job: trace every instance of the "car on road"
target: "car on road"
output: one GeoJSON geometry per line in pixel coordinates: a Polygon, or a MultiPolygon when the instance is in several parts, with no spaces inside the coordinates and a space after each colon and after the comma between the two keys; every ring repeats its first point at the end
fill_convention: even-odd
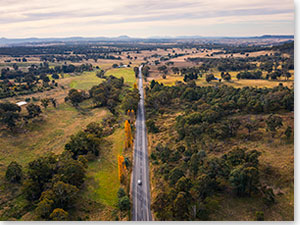
{"type": "Polygon", "coordinates": [[[139,186],[140,184],[141,186],[142,182],[139,178],[137,182],[139,186]]]}

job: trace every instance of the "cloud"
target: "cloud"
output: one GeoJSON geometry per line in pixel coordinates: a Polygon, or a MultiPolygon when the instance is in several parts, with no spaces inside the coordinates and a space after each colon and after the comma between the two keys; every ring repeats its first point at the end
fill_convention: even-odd
{"type": "MultiPolygon", "coordinates": [[[[273,28],[264,32],[267,33],[293,33],[294,8],[293,1],[287,0],[253,0],[249,1],[237,0],[128,0],[115,0],[111,1],[103,0],[53,0],[49,1],[35,0],[1,0],[0,17],[0,36],[13,37],[38,36],[38,37],[57,36],[69,36],[80,35],[84,36],[119,35],[125,34],[133,36],[162,35],[196,35],[195,31],[199,32],[200,28],[211,26],[209,35],[218,34],[218,30],[213,31],[213,28],[222,26],[222,30],[229,30],[238,25],[244,24],[255,23],[261,27],[265,24],[267,29],[271,23],[273,28]],[[186,30],[187,26],[191,30],[186,30]]],[[[255,30],[255,27],[249,26],[250,30],[246,32],[246,27],[239,31],[235,31],[238,35],[242,32],[255,34],[261,32],[261,28],[255,30]]],[[[206,35],[204,31],[200,31],[197,35],[206,35]]]]}

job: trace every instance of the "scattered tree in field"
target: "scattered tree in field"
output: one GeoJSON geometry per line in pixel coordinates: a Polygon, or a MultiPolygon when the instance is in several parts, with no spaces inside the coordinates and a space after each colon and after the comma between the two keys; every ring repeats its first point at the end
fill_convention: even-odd
{"type": "Polygon", "coordinates": [[[125,133],[125,149],[127,149],[131,147],[132,147],[133,143],[133,139],[131,130],[131,126],[129,122],[127,121],[129,120],[126,120],[124,125],[125,133]]]}
{"type": "Polygon", "coordinates": [[[248,131],[249,137],[250,135],[253,131],[259,130],[258,129],[258,123],[256,121],[252,120],[248,120],[248,122],[247,120],[244,126],[245,126],[245,127],[248,131]]]}
{"type": "Polygon", "coordinates": [[[227,81],[231,80],[231,76],[228,72],[226,73],[222,72],[221,75],[222,79],[226,80],[227,81]]]}
{"type": "Polygon", "coordinates": [[[50,98],[50,100],[54,108],[58,107],[57,106],[57,100],[54,98],[50,98]]]}
{"type": "Polygon", "coordinates": [[[290,139],[292,135],[292,131],[293,132],[291,127],[289,126],[288,126],[285,131],[286,132],[284,132],[286,137],[288,138],[286,139],[290,139]]]}
{"type": "Polygon", "coordinates": [[[82,93],[75,89],[71,89],[68,94],[67,99],[68,100],[70,100],[73,106],[78,106],[80,102],[81,103],[84,99],[84,97],[82,93]]]}
{"type": "Polygon", "coordinates": [[[6,180],[12,183],[20,183],[22,179],[23,175],[22,168],[23,167],[16,162],[14,161],[12,162],[11,162],[7,168],[5,176],[6,180]]]}
{"type": "Polygon", "coordinates": [[[209,83],[211,81],[216,79],[213,74],[208,74],[207,73],[206,78],[207,83],[209,83]]]}
{"type": "Polygon", "coordinates": [[[39,116],[42,112],[40,106],[36,105],[32,103],[31,103],[27,106],[26,107],[26,108],[28,112],[28,118],[33,118],[39,116]]]}
{"type": "Polygon", "coordinates": [[[266,122],[267,126],[267,131],[270,131],[272,135],[272,137],[274,137],[277,129],[283,126],[282,122],[282,118],[278,116],[272,115],[271,115],[267,118],[266,122]]]}
{"type": "Polygon", "coordinates": [[[50,99],[49,98],[43,98],[45,99],[41,99],[41,103],[45,110],[48,106],[50,101],[50,99]]]}
{"type": "Polygon", "coordinates": [[[7,127],[12,130],[16,125],[16,122],[21,118],[20,114],[21,108],[17,105],[12,103],[6,102],[2,103],[0,103],[0,122],[7,127]]]}

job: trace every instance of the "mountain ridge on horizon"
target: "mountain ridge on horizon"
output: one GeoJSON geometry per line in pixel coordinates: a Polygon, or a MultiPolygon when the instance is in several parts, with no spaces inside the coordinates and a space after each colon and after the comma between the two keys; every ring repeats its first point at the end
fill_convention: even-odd
{"type": "Polygon", "coordinates": [[[107,37],[103,36],[95,37],[85,37],[81,36],[63,37],[56,37],[40,38],[36,37],[20,38],[10,38],[0,37],[0,44],[8,45],[11,44],[33,43],[54,42],[66,42],[83,41],[81,42],[88,41],[136,41],[141,40],[139,41],[146,40],[178,40],[183,39],[187,40],[189,39],[193,40],[200,39],[262,39],[281,38],[294,39],[294,35],[271,35],[249,36],[243,36],[245,37],[237,36],[202,36],[198,35],[190,36],[177,36],[173,37],[169,36],[154,36],[145,38],[135,37],[131,37],[127,35],[122,35],[115,37],[107,37]]]}

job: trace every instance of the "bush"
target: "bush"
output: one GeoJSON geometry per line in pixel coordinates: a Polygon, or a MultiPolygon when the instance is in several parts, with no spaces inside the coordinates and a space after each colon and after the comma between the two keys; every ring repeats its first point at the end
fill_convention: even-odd
{"type": "Polygon", "coordinates": [[[125,190],[123,188],[119,188],[118,193],[118,197],[119,199],[125,196],[126,196],[125,190]]]}
{"type": "Polygon", "coordinates": [[[149,132],[152,133],[158,133],[159,131],[159,130],[156,126],[154,121],[152,120],[148,120],[146,121],[146,125],[147,127],[149,132]]]}
{"type": "Polygon", "coordinates": [[[130,209],[130,201],[128,197],[129,196],[125,196],[121,198],[120,197],[118,205],[121,211],[125,211],[130,209]]]}
{"type": "Polygon", "coordinates": [[[257,211],[256,214],[256,220],[259,221],[264,221],[264,212],[260,211],[257,211]]]}
{"type": "Polygon", "coordinates": [[[67,212],[60,208],[55,208],[57,209],[54,209],[50,216],[50,218],[54,221],[67,221],[69,216],[68,212],[67,212]]]}

